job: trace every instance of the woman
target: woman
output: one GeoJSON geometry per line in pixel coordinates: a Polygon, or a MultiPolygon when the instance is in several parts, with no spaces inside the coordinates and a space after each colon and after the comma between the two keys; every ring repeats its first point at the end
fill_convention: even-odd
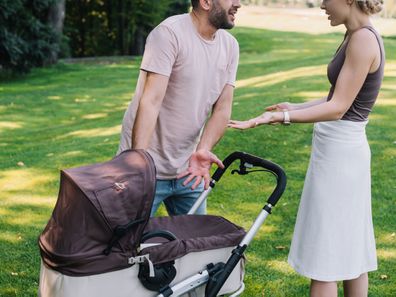
{"type": "Polygon", "coordinates": [[[344,296],[368,296],[368,279],[367,272],[377,269],[376,251],[371,212],[370,152],[365,132],[368,116],[378,95],[383,76],[385,58],[383,44],[380,36],[371,25],[369,15],[379,12],[382,7],[382,0],[324,0],[321,6],[326,12],[333,27],[342,24],[346,27],[345,38],[328,67],[328,76],[331,86],[328,96],[314,101],[299,104],[281,103],[268,107],[261,116],[245,121],[230,121],[229,127],[240,129],[252,128],[262,124],[285,123],[315,123],[314,128],[311,158],[305,181],[288,260],[289,264],[299,273],[311,279],[310,296],[337,296],[337,281],[344,281],[344,296]]]}

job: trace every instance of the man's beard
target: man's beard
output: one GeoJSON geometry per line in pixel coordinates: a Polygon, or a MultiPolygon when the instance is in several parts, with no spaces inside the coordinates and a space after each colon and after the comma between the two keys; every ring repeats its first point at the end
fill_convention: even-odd
{"type": "Polygon", "coordinates": [[[217,29],[230,29],[234,27],[234,24],[228,20],[228,12],[223,9],[217,2],[218,1],[214,0],[213,3],[213,9],[210,11],[209,16],[209,22],[217,29]]]}

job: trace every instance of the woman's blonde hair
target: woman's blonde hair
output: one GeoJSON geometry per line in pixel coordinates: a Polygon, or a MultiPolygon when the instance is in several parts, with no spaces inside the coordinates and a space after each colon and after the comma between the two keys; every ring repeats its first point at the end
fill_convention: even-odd
{"type": "Polygon", "coordinates": [[[371,14],[375,14],[381,11],[383,7],[383,0],[357,0],[357,4],[360,9],[365,13],[371,15],[371,14]]]}

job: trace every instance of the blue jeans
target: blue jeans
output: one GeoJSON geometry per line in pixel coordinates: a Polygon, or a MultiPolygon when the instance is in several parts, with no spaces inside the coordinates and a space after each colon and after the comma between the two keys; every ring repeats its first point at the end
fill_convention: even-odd
{"type": "MultiPolygon", "coordinates": [[[[194,190],[190,190],[194,180],[185,186],[181,185],[187,177],[179,179],[163,180],[157,179],[156,190],[155,196],[153,204],[151,211],[151,217],[153,217],[161,203],[164,202],[166,208],[169,215],[174,215],[187,214],[195,202],[204,190],[204,185],[203,181],[194,190]]],[[[196,214],[206,214],[206,201],[204,201],[198,209],[196,214]]]]}

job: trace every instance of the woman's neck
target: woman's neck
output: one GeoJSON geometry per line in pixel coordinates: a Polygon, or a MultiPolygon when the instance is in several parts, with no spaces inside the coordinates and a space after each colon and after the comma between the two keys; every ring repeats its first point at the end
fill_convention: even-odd
{"type": "Polygon", "coordinates": [[[357,14],[353,17],[349,18],[345,24],[344,24],[347,30],[347,34],[349,35],[362,28],[363,27],[372,26],[370,19],[368,15],[359,13],[360,14],[357,14]]]}

